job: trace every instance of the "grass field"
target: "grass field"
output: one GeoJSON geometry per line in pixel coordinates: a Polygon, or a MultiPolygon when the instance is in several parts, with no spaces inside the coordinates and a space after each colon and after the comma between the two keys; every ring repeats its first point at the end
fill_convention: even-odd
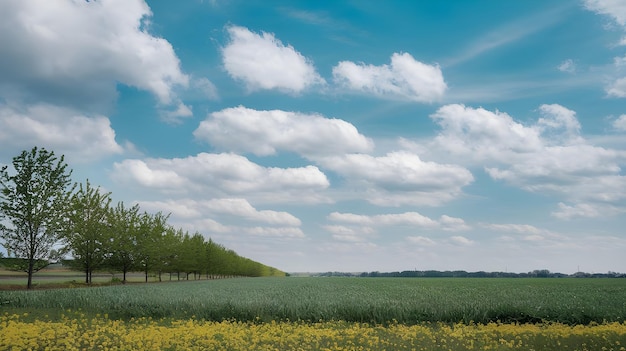
{"type": "Polygon", "coordinates": [[[546,321],[570,324],[581,324],[624,321],[626,317],[626,279],[547,279],[409,278],[240,278],[209,281],[197,281],[86,288],[29,291],[0,291],[0,303],[6,311],[37,313],[43,311],[53,315],[54,311],[81,310],[89,314],[106,313],[113,318],[127,319],[145,317],[195,318],[214,321],[235,319],[239,321],[326,321],[337,320],[366,323],[387,323],[391,321],[407,324],[426,322],[466,323],[511,322],[525,323],[546,321]]]}
{"type": "Polygon", "coordinates": [[[67,350],[334,350],[437,350],[455,351],[476,350],[535,350],[626,351],[626,279],[604,279],[384,278],[241,278],[231,279],[105,286],[86,288],[0,291],[0,349],[67,350]]]}

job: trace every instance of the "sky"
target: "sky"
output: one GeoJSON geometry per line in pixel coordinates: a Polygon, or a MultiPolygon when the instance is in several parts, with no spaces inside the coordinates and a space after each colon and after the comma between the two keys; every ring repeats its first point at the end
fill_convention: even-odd
{"type": "Polygon", "coordinates": [[[144,212],[170,214],[169,224],[192,233],[200,233],[246,257],[288,272],[444,270],[529,272],[540,268],[562,273],[626,271],[626,2],[617,0],[549,1],[299,1],[215,0],[211,1],[75,0],[41,1],[5,0],[0,2],[0,165],[9,165],[13,157],[38,145],[65,156],[75,182],[87,181],[111,192],[114,203],[138,204],[144,212]]]}

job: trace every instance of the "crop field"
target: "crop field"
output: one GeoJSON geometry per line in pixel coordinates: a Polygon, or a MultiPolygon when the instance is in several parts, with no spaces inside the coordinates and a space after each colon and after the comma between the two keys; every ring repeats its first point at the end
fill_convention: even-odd
{"type": "Polygon", "coordinates": [[[93,345],[109,345],[100,349],[142,349],[289,350],[379,350],[558,350],[626,350],[626,279],[588,279],[402,278],[239,278],[219,280],[140,284],[85,288],[26,291],[0,291],[0,350],[12,345],[17,348],[52,349],[98,349],[93,345]]]}

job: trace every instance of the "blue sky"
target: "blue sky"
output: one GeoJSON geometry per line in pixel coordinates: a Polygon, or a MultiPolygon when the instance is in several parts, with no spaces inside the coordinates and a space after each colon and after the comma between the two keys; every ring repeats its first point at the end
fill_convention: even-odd
{"type": "Polygon", "coordinates": [[[118,0],[41,2],[10,0],[0,2],[0,164],[9,164],[13,156],[36,145],[65,155],[76,181],[88,180],[111,192],[115,202],[138,203],[144,211],[171,213],[170,224],[191,232],[199,232],[245,256],[287,271],[479,270],[525,272],[542,268],[571,274],[579,268],[586,272],[626,271],[626,70],[626,5],[620,0],[549,1],[333,1],[158,1],[118,0]]]}

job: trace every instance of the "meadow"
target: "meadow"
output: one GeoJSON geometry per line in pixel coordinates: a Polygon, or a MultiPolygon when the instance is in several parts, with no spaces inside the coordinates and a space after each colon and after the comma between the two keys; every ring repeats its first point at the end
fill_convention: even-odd
{"type": "Polygon", "coordinates": [[[529,323],[546,321],[568,324],[581,324],[609,322],[623,322],[626,318],[626,279],[563,279],[425,278],[238,278],[230,279],[120,285],[85,288],[26,291],[0,291],[0,304],[4,310],[36,314],[41,311],[80,310],[89,314],[107,314],[112,318],[125,319],[147,317],[158,319],[164,317],[184,319],[192,317],[211,321],[234,320],[243,321],[341,321],[382,324],[394,321],[405,324],[415,324],[423,322],[470,323],[508,322],[529,323]]]}
{"type": "Polygon", "coordinates": [[[83,288],[24,291],[0,291],[0,349],[66,349],[139,350],[143,349],[264,350],[626,350],[626,279],[468,278],[291,278],[245,278],[106,286],[83,288]]]}

